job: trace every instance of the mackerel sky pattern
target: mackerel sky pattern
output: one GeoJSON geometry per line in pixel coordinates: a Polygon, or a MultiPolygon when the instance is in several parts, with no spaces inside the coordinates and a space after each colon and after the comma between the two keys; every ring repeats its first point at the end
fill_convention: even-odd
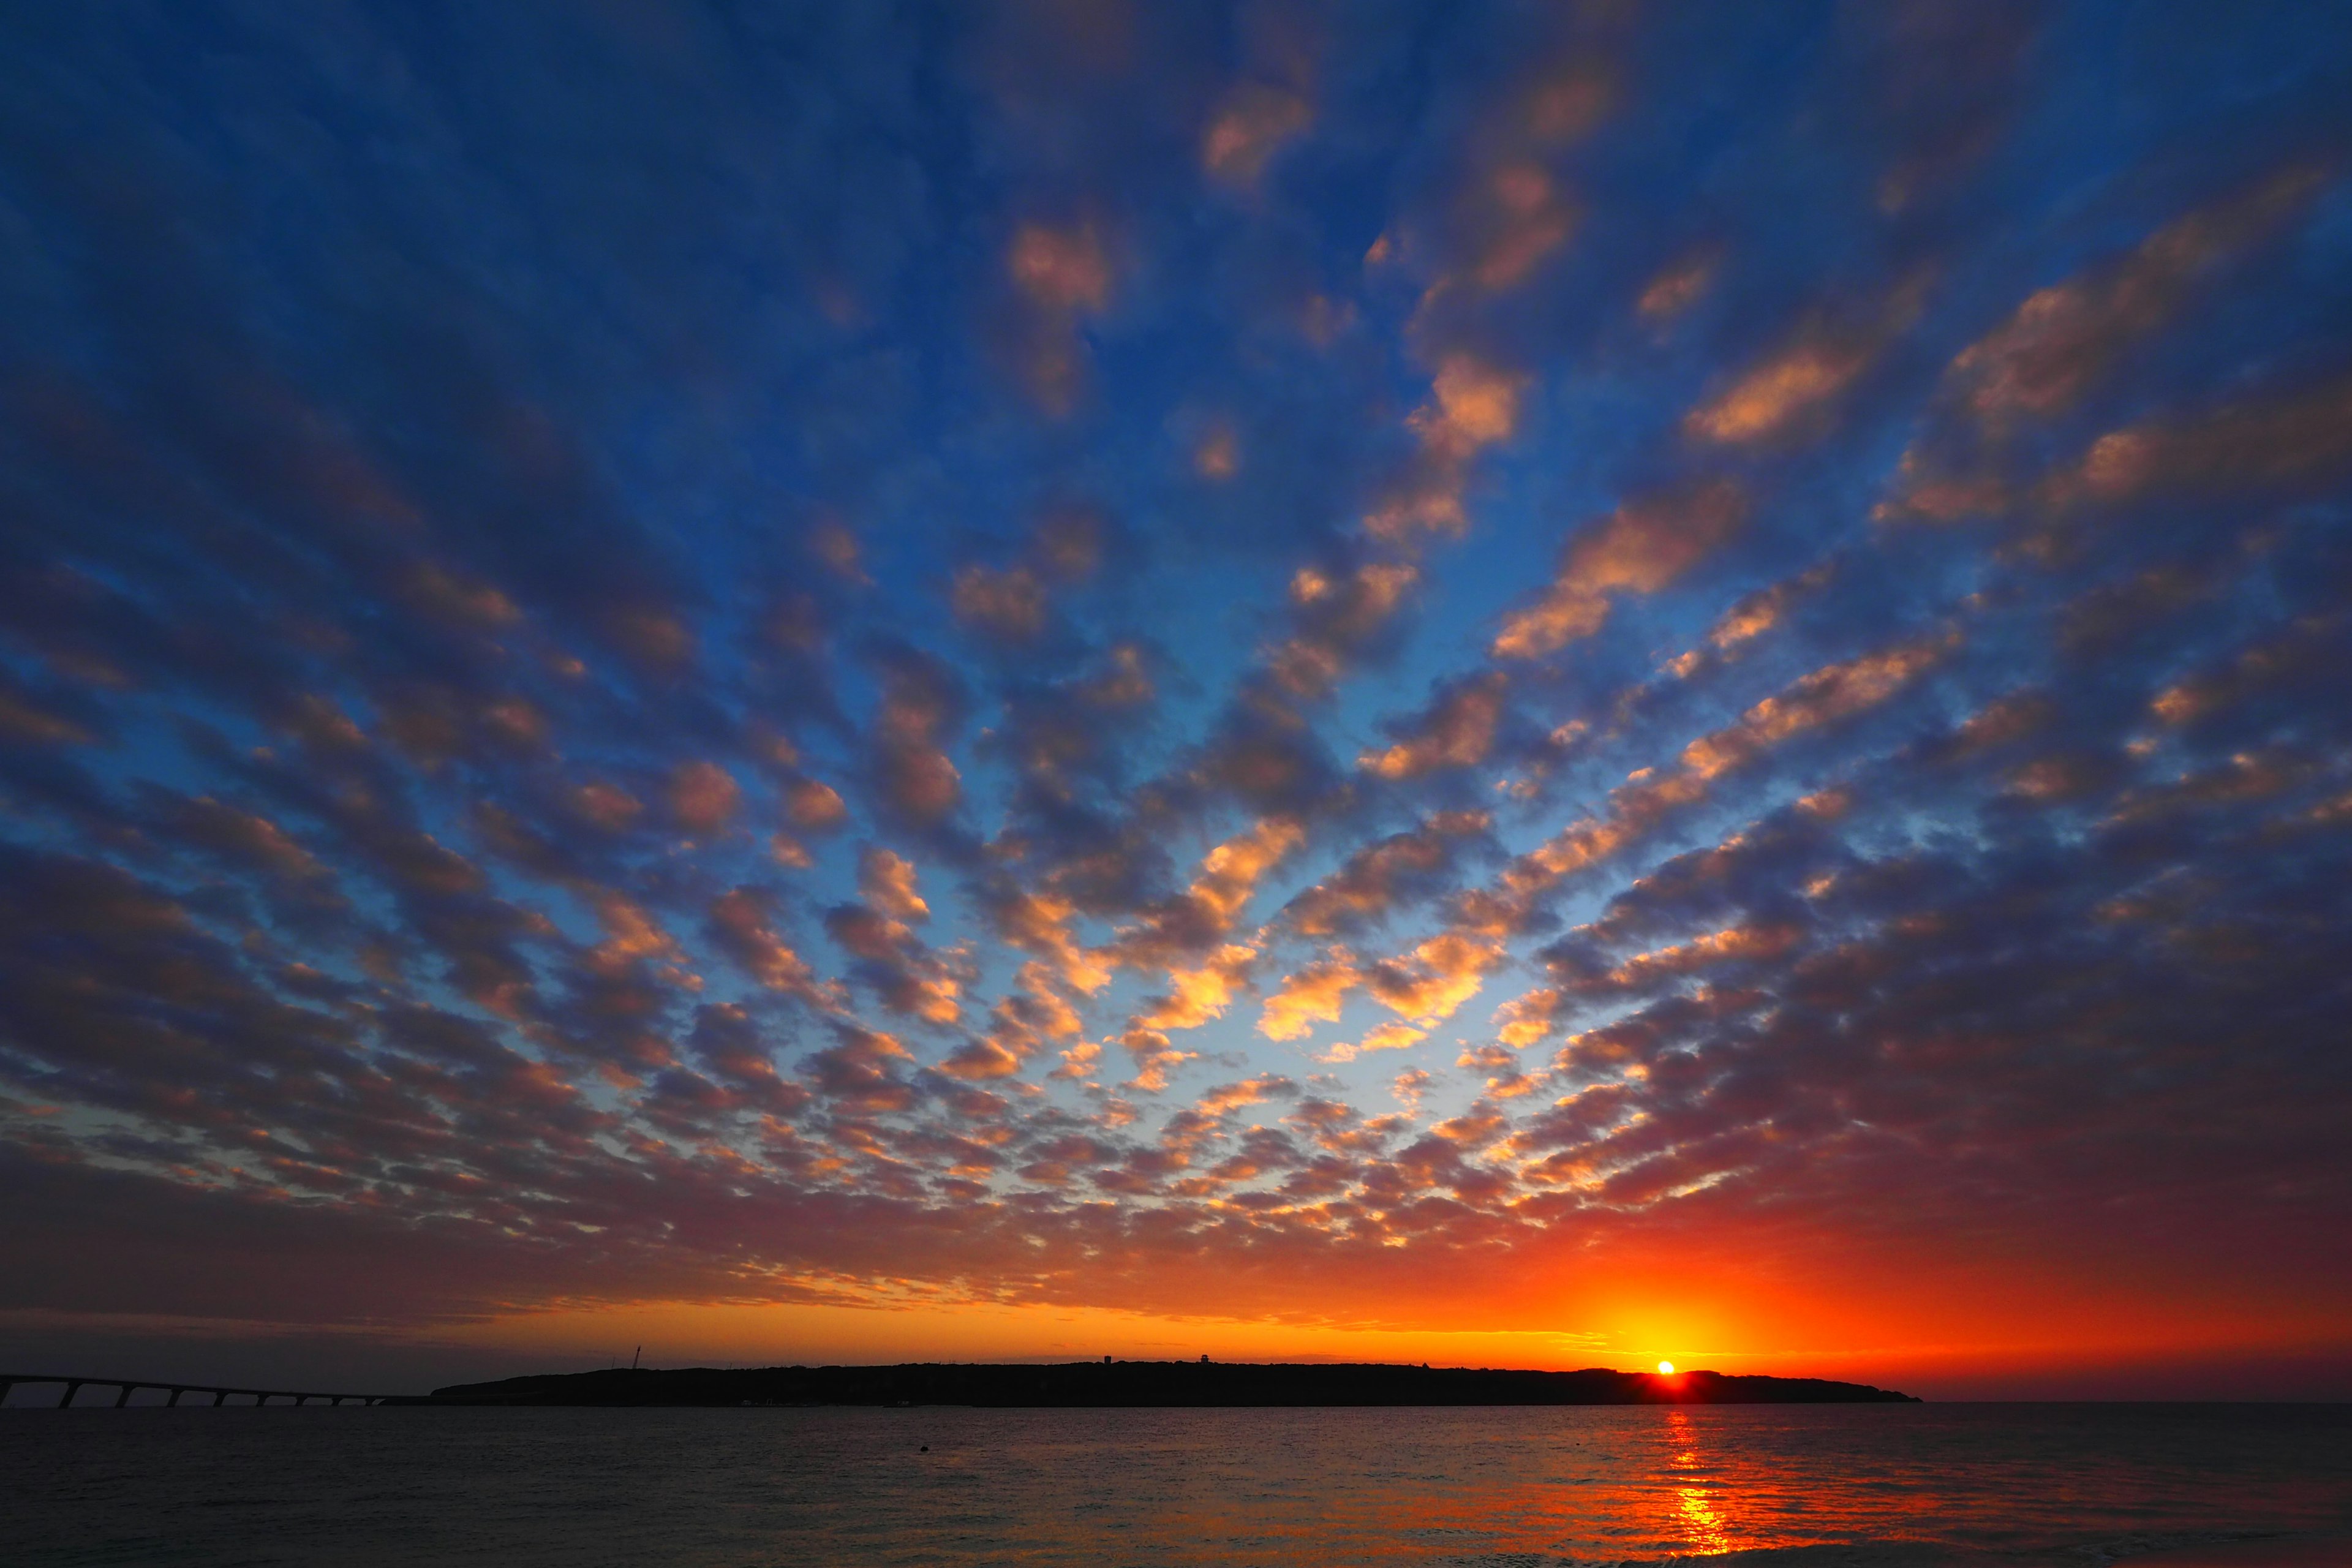
{"type": "Polygon", "coordinates": [[[5,1312],[424,1326],[562,1301],[1036,1303],[1268,1321],[1622,1330],[1605,1279],[1703,1304],[1745,1346],[1951,1342],[1955,1289],[1996,1305],[1992,1338],[2352,1347],[2352,29],[2331,5],[1154,4],[19,5],[0,25],[0,1160],[5,1312]]]}

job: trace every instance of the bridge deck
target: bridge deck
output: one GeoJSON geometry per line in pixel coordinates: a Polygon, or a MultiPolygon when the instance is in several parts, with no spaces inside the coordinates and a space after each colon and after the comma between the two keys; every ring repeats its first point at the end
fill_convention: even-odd
{"type": "Polygon", "coordinates": [[[279,1399],[299,1405],[316,1400],[337,1405],[346,1403],[372,1405],[383,1403],[390,1395],[224,1386],[162,1380],[80,1375],[0,1373],[0,1401],[5,1401],[16,1384],[63,1384],[63,1392],[55,1407],[68,1407],[83,1386],[115,1387],[119,1391],[113,1405],[118,1409],[128,1405],[134,1391],[146,1388],[168,1392],[167,1405],[177,1406],[185,1394],[212,1394],[214,1406],[225,1405],[232,1396],[250,1400],[257,1406],[279,1399]]]}

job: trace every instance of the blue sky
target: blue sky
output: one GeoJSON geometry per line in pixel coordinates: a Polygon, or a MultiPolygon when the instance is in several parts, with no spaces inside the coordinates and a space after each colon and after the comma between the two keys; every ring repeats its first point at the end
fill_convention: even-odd
{"type": "Polygon", "coordinates": [[[1672,1343],[1758,1358],[1835,1343],[1900,1356],[2344,1354],[2343,1270],[2297,1241],[2343,1226],[2352,407],[2347,28],[2328,8],[2132,5],[1076,5],[24,7],[7,18],[0,74],[0,1141],[26,1270],[0,1305],[28,1333],[145,1321],[432,1336],[536,1313],[766,1301],[902,1312],[904,1345],[957,1348],[961,1311],[1086,1310],[1286,1331],[1552,1331],[1599,1353],[1672,1343]],[[1954,1280],[2044,1305],[1953,1317],[1954,1280]],[[228,1245],[268,1261],[242,1289],[195,1261],[228,1245]],[[85,1249],[161,1230],[176,1239],[137,1267],[85,1249]],[[349,1252],[365,1286],[295,1282],[349,1252]]]}

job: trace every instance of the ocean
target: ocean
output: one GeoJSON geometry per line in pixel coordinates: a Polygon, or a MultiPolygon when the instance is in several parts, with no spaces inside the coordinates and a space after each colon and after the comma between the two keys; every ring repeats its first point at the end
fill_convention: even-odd
{"type": "Polygon", "coordinates": [[[1699,1556],[1795,1568],[1917,1568],[1944,1563],[2086,1568],[2168,1547],[2352,1531],[2352,1407],[2336,1405],[1930,1405],[1864,1406],[985,1410],[956,1407],[692,1410],[299,1408],[0,1410],[0,1560],[11,1564],[599,1564],[717,1568],[810,1564],[1226,1565],[1547,1565],[1665,1562],[1699,1556]]]}

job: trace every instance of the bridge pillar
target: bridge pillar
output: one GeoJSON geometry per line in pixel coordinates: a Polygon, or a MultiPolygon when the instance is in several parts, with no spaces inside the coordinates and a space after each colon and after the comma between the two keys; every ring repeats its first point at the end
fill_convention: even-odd
{"type": "Polygon", "coordinates": [[[176,1406],[184,1390],[178,1387],[174,1387],[169,1390],[169,1396],[167,1400],[167,1407],[176,1406]]]}
{"type": "Polygon", "coordinates": [[[58,1402],[58,1409],[69,1406],[81,1384],[79,1380],[68,1380],[63,1395],[58,1402]]]}
{"type": "Polygon", "coordinates": [[[226,1390],[214,1390],[215,1395],[214,1405],[217,1407],[225,1404],[226,1394],[226,1390]]]}
{"type": "Polygon", "coordinates": [[[115,1408],[121,1408],[126,1405],[131,1394],[138,1385],[127,1383],[121,1385],[115,1408]]]}

